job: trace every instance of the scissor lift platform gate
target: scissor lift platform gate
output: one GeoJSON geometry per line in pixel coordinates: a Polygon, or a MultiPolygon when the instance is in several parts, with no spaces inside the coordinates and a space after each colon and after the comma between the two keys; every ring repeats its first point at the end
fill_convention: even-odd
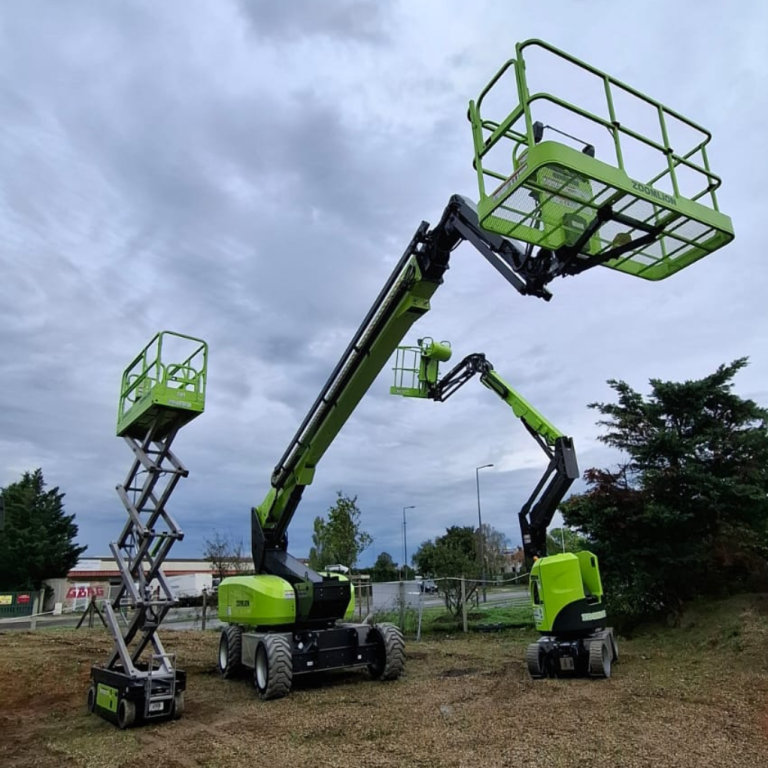
{"type": "Polygon", "coordinates": [[[721,179],[711,171],[706,148],[712,135],[696,123],[605,73],[541,41],[533,39],[516,45],[516,58],[508,60],[469,108],[480,193],[478,212],[482,226],[491,231],[529,244],[529,255],[535,246],[571,260],[573,274],[598,264],[654,281],[666,278],[729,243],[734,237],[730,218],[719,211],[716,194],[721,179]],[[602,105],[591,99],[592,112],[548,92],[529,93],[529,71],[523,56],[533,54],[540,73],[560,73],[554,89],[570,93],[576,81],[602,94],[602,105]],[[495,119],[483,115],[486,99],[495,100],[511,75],[514,79],[519,102],[512,112],[495,119]],[[575,132],[606,139],[611,148],[603,157],[595,156],[595,143],[569,135],[575,132]],[[641,179],[631,177],[626,170],[635,156],[643,155],[642,167],[651,171],[641,179]],[[563,124],[551,127],[536,117],[556,113],[563,124]],[[547,128],[570,141],[544,140],[547,128]],[[671,146],[671,132],[682,139],[684,146],[671,146]]]}
{"type": "Polygon", "coordinates": [[[170,448],[179,430],[204,411],[208,348],[203,340],[166,331],[157,334],[125,370],[122,381],[116,434],[125,440],[134,456],[126,481],[116,489],[129,515],[119,539],[110,546],[122,579],[117,595],[104,603],[106,618],[116,644],[107,664],[92,666],[87,708],[125,729],[141,722],[181,717],[184,708],[185,672],[176,668],[174,655],[166,653],[156,631],[176,600],[161,568],[174,542],[183,538],[183,532],[165,507],[179,479],[189,473],[170,448]]]}

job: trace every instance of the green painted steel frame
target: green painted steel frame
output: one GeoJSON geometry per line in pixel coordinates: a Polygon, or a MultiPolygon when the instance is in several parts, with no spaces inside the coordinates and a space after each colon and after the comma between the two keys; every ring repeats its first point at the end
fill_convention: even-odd
{"type": "Polygon", "coordinates": [[[183,412],[188,414],[187,423],[204,411],[208,357],[208,344],[201,339],[169,331],[162,331],[157,333],[127,367],[122,376],[117,425],[117,436],[142,437],[160,411],[166,411],[178,424],[178,413],[183,412]],[[190,351],[182,362],[165,360],[163,346],[167,336],[189,344],[190,351]]]}
{"type": "Polygon", "coordinates": [[[430,336],[418,340],[418,346],[397,346],[394,369],[394,384],[390,389],[390,394],[408,397],[429,398],[429,386],[437,383],[439,375],[439,363],[450,359],[452,352],[450,348],[450,343],[446,341],[436,342],[430,336]]]}
{"type": "MultiPolygon", "coordinates": [[[[471,124],[480,197],[478,212],[481,224],[491,231],[549,249],[572,245],[577,237],[570,238],[563,223],[554,229],[541,211],[554,208],[563,220],[565,206],[578,213],[594,214],[601,207],[612,206],[616,212],[644,222],[647,227],[661,230],[654,252],[644,245],[605,262],[605,266],[651,280],[663,279],[730,242],[734,235],[730,218],[719,211],[716,192],[722,181],[710,168],[706,148],[711,139],[710,132],[689,119],[613,77],[540,40],[531,39],[516,45],[516,57],[505,63],[475,101],[470,101],[468,115],[471,124]],[[529,93],[523,50],[535,46],[602,80],[609,120],[545,92],[529,93]],[[531,106],[537,100],[545,100],[607,129],[614,140],[615,167],[555,141],[536,143],[531,106]],[[657,113],[662,143],[643,135],[617,121],[612,91],[619,90],[651,106],[657,113]],[[633,180],[626,172],[621,138],[628,137],[664,155],[667,168],[646,181],[633,180]],[[482,101],[511,67],[514,74],[520,104],[500,123],[481,118],[482,101]],[[701,141],[680,154],[669,143],[667,120],[675,119],[697,133],[701,141]],[[513,172],[490,169],[483,161],[497,143],[504,140],[512,142],[513,172]],[[704,178],[704,187],[687,199],[681,195],[677,172],[680,167],[690,169],[704,178]],[[546,198],[534,211],[523,212],[505,205],[518,190],[546,198]],[[602,189],[586,202],[583,194],[574,194],[574,184],[596,182],[602,189]],[[555,189],[551,178],[559,172],[571,177],[555,189]],[[653,187],[664,178],[671,184],[671,195],[653,187]],[[496,188],[488,193],[486,179],[494,180],[496,188]],[[516,126],[523,121],[523,132],[516,126]],[[699,235],[691,238],[690,229],[699,235]]],[[[582,253],[595,257],[617,246],[616,237],[627,237],[614,226],[609,228],[614,239],[609,241],[595,234],[583,247],[582,253]]]]}

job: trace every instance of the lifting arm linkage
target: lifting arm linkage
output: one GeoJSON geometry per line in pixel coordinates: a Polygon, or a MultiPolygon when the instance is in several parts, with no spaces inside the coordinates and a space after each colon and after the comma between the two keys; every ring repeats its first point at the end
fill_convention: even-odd
{"type": "Polygon", "coordinates": [[[549,300],[552,294],[537,280],[530,281],[518,271],[523,259],[521,251],[508,239],[485,231],[479,225],[474,204],[461,196],[453,195],[439,222],[431,231],[426,222],[422,223],[332,373],[273,472],[270,491],[262,503],[252,511],[252,529],[254,562],[258,573],[264,563],[264,550],[285,550],[287,530],[305,487],[312,482],[316,465],[413,323],[429,310],[429,300],[442,282],[452,251],[466,239],[522,294],[536,296],[549,300]]]}
{"type": "Polygon", "coordinates": [[[563,498],[579,474],[578,466],[572,438],[564,436],[558,437],[551,448],[526,424],[525,426],[549,457],[550,461],[544,475],[518,514],[523,544],[524,555],[527,560],[546,556],[546,540],[547,530],[563,498]]]}
{"type": "Polygon", "coordinates": [[[525,557],[529,559],[546,555],[546,531],[562,500],[579,473],[573,441],[564,435],[495,372],[492,365],[481,352],[467,356],[441,379],[429,387],[427,397],[439,401],[445,401],[476,374],[480,374],[481,383],[500,397],[508,404],[549,459],[548,467],[534,490],[518,513],[525,557]]]}

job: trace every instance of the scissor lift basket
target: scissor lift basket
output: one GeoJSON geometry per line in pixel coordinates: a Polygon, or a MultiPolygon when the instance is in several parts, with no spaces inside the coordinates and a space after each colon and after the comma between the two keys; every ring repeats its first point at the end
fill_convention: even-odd
{"type": "Polygon", "coordinates": [[[154,428],[154,439],[163,438],[172,424],[187,423],[204,411],[208,347],[204,341],[193,337],[167,331],[162,331],[154,336],[147,346],[140,352],[123,373],[119,403],[117,435],[143,439],[150,427],[154,428]]]}
{"type": "Polygon", "coordinates": [[[706,129],[610,76],[536,39],[516,45],[516,58],[507,62],[469,108],[480,193],[478,213],[483,228],[529,244],[529,252],[536,246],[574,260],[575,270],[597,263],[650,280],[664,279],[733,240],[731,219],[719,211],[715,191],[722,182],[710,169],[705,147],[712,136],[706,129]],[[594,78],[604,101],[594,112],[569,103],[548,92],[529,93],[524,52],[536,48],[536,59],[555,57],[557,68],[579,68],[581,79],[594,78]],[[507,73],[514,76],[519,103],[511,113],[498,121],[482,117],[483,103],[507,73]],[[574,125],[612,146],[603,157],[595,155],[595,144],[562,132],[574,125]],[[628,175],[627,166],[641,154],[649,160],[651,174],[639,180],[628,175]],[[656,124],[647,136],[630,126],[640,112],[653,118],[644,125],[656,124]],[[671,147],[669,124],[682,129],[688,147],[671,147]],[[537,119],[537,113],[557,112],[567,125],[550,126],[537,119]],[[543,140],[546,128],[575,141],[543,140]],[[617,100],[629,118],[624,124],[617,112],[617,100]]]}

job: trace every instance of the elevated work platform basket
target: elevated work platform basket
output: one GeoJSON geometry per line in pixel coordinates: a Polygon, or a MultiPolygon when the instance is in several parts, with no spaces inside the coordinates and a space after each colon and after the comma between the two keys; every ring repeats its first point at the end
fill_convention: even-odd
{"type": "Polygon", "coordinates": [[[394,384],[390,388],[390,394],[408,397],[425,398],[429,396],[430,387],[437,383],[439,376],[439,363],[451,360],[452,350],[449,341],[437,342],[428,337],[418,340],[418,346],[399,346],[396,350],[395,364],[393,368],[394,376],[394,384]]]}
{"type": "Polygon", "coordinates": [[[117,435],[143,439],[150,427],[155,423],[154,438],[162,439],[173,424],[183,426],[204,411],[208,355],[208,345],[204,340],[168,331],[162,331],[157,334],[124,371],[122,378],[117,425],[117,435]]]}
{"type": "Polygon", "coordinates": [[[488,230],[535,246],[591,264],[599,264],[650,280],[664,279],[730,242],[734,236],[730,218],[719,211],[716,194],[721,179],[711,171],[706,149],[712,135],[696,123],[605,73],[541,41],[531,40],[516,45],[516,58],[508,60],[469,108],[480,194],[478,210],[481,225],[488,230]],[[557,94],[578,98],[580,107],[557,94]]]}

